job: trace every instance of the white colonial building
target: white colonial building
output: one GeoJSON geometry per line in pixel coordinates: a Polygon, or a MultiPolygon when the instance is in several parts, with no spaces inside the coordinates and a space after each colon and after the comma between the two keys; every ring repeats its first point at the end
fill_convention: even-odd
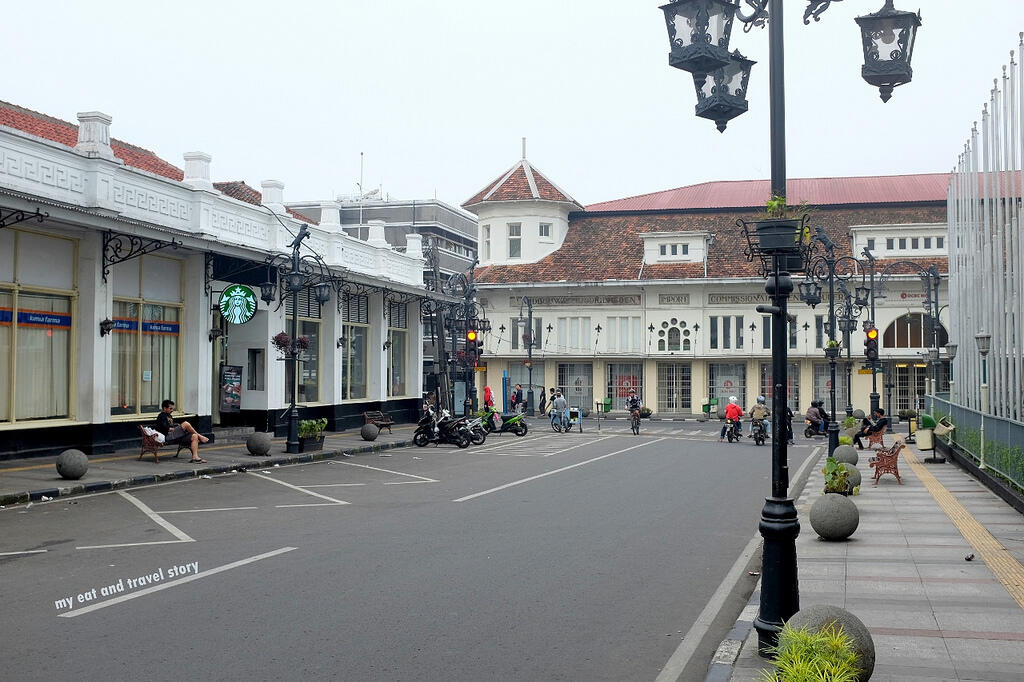
{"type": "Polygon", "coordinates": [[[189,152],[183,171],[146,150],[110,137],[111,117],[97,112],[80,113],[78,126],[13,105],[0,102],[0,457],[54,452],[71,446],[98,453],[137,439],[137,424],[151,423],[166,398],[202,432],[217,424],[241,424],[281,432],[292,379],[271,338],[290,329],[290,317],[297,314],[301,334],[308,342],[297,381],[304,416],[327,417],[333,430],[362,423],[361,411],[382,409],[400,417],[415,416],[422,389],[419,301],[424,297],[421,236],[410,233],[401,253],[388,244],[381,229],[370,228],[366,241],[346,235],[335,215],[318,223],[284,206],[283,183],[267,180],[259,192],[241,182],[211,183],[211,156],[189,152]],[[329,301],[320,306],[309,289],[302,290],[297,310],[283,294],[274,266],[284,262],[302,223],[310,228],[301,253],[321,257],[330,285],[329,301]],[[248,286],[247,302],[225,319],[217,302],[223,291],[248,286]],[[275,297],[269,305],[259,299],[263,282],[275,284],[275,297]]]}
{"type": "MultiPolygon", "coordinates": [[[[478,382],[500,393],[504,382],[529,384],[527,335],[520,330],[519,319],[532,304],[532,376],[535,393],[561,387],[572,404],[588,410],[610,398],[612,409],[621,409],[629,388],[637,386],[645,404],[659,417],[698,417],[704,405],[736,395],[745,406],[771,391],[770,317],[756,312],[756,305],[768,302],[763,279],[743,255],[747,243],[735,221],[755,219],[769,194],[768,181],[713,182],[583,207],[523,159],[463,205],[479,218],[481,264],[476,273],[478,294],[493,328],[485,341],[486,371],[478,382]]],[[[821,226],[836,243],[838,256],[850,256],[871,249],[880,281],[885,270],[885,298],[875,298],[875,322],[881,333],[882,372],[876,378],[882,406],[895,411],[912,407],[927,383],[924,287],[917,271],[933,266],[946,273],[946,174],[887,177],[802,179],[789,181],[790,204],[806,201],[811,207],[811,226],[821,226]],[[889,267],[897,261],[912,261],[912,266],[889,267]]],[[[793,296],[788,309],[795,320],[789,327],[789,402],[794,411],[803,411],[812,399],[827,400],[830,375],[823,349],[827,342],[827,306],[809,307],[793,296]]],[[[867,410],[873,377],[859,372],[864,362],[862,322],[871,316],[865,308],[850,339],[851,359],[843,352],[837,370],[837,405],[841,411],[847,404],[848,375],[852,405],[867,410]]],[[[940,317],[947,297],[945,280],[939,289],[940,317]]],[[[945,363],[938,371],[941,385],[948,381],[945,363]]],[[[939,329],[939,345],[946,345],[945,330],[939,329]]]]}

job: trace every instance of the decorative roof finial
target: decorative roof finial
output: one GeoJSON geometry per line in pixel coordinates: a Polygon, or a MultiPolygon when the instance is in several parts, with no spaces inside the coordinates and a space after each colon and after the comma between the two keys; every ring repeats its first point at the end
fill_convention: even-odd
{"type": "Polygon", "coordinates": [[[522,137],[522,159],[525,160],[526,158],[526,136],[522,137]]]}

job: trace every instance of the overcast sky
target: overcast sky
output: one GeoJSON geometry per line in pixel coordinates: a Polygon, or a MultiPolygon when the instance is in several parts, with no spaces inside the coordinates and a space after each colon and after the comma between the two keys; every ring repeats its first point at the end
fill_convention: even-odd
{"type": "MultiPolygon", "coordinates": [[[[213,155],[213,180],[283,180],[286,201],[322,199],[357,192],[361,152],[365,153],[364,189],[381,188],[394,199],[436,198],[457,206],[518,161],[525,135],[530,162],[581,203],[586,204],[713,180],[769,177],[767,30],[735,31],[731,45],[758,62],[751,77],[750,110],[720,134],[711,121],[695,118],[692,77],[667,65],[668,39],[658,2],[634,0],[517,0],[513,3],[464,0],[211,1],[179,0],[174,3],[42,0],[5,5],[3,100],[73,122],[78,111],[99,110],[113,116],[112,133],[183,168],[182,153],[198,150],[213,155]]],[[[802,25],[803,0],[786,0],[786,86],[789,178],[951,171],[993,84],[1024,29],[1024,0],[896,0],[897,8],[923,11],[910,84],[896,89],[887,105],[860,77],[861,52],[855,16],[877,11],[884,0],[836,0],[816,24],[802,25]]]]}

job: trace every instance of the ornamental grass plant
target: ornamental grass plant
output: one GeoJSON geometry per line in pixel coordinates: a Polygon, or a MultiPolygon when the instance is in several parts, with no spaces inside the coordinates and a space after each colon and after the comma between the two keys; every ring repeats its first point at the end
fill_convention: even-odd
{"type": "Polygon", "coordinates": [[[775,669],[763,671],[761,682],[856,682],[859,672],[852,640],[841,628],[830,625],[818,631],[791,628],[787,623],[780,632],[777,646],[770,648],[775,669]]]}

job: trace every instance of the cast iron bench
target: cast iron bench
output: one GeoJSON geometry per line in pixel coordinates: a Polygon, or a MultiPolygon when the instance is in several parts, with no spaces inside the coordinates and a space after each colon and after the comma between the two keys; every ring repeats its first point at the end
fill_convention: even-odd
{"type": "Polygon", "coordinates": [[[891,447],[884,449],[876,450],[876,455],[869,459],[869,466],[875,468],[873,485],[877,487],[879,479],[882,475],[888,473],[894,475],[899,485],[903,484],[898,469],[898,461],[899,453],[906,446],[902,440],[896,440],[891,447]]]}
{"type": "Polygon", "coordinates": [[[372,424],[378,427],[378,434],[383,428],[387,428],[391,434],[392,430],[391,428],[394,423],[390,416],[385,415],[380,411],[368,411],[363,413],[366,424],[372,424]]]}
{"type": "Polygon", "coordinates": [[[872,432],[867,435],[868,448],[880,449],[884,450],[885,448],[883,437],[887,429],[887,428],[876,432],[872,432]]]}
{"type": "MultiPolygon", "coordinates": [[[[137,425],[142,441],[139,458],[140,461],[146,453],[152,453],[154,456],[155,463],[159,463],[159,457],[158,453],[160,449],[165,444],[158,441],[155,436],[146,435],[142,425],[137,425]]],[[[189,444],[180,442],[179,441],[176,453],[173,457],[178,458],[182,449],[189,449],[189,444]]]]}

